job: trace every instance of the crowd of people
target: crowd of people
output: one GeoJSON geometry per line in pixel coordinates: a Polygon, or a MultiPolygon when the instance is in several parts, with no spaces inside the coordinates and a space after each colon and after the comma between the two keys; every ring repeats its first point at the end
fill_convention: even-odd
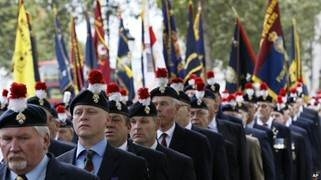
{"type": "Polygon", "coordinates": [[[213,72],[208,72],[206,80],[193,75],[186,83],[180,77],[169,80],[167,70],[159,67],[156,72],[157,87],[150,90],[144,87],[138,88],[136,101],[129,100],[116,83],[105,84],[103,76],[98,70],[92,70],[89,74],[88,87],[71,98],[70,92],[65,92],[63,102],[53,105],[46,98],[46,83],[36,82],[36,96],[28,98],[25,84],[13,83],[9,90],[4,90],[0,99],[0,148],[3,156],[0,166],[0,176],[10,180],[21,179],[38,180],[65,179],[138,180],[313,180],[320,179],[321,161],[321,144],[320,111],[321,95],[309,98],[303,93],[303,84],[299,81],[296,86],[286,89],[282,89],[278,95],[272,94],[264,82],[259,83],[249,82],[245,84],[243,89],[233,93],[220,90],[220,86],[215,79],[213,72]]]}

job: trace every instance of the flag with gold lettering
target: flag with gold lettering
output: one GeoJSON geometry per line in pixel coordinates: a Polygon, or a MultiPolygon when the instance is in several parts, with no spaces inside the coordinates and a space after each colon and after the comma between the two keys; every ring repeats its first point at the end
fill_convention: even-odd
{"type": "Polygon", "coordinates": [[[266,82],[269,87],[269,93],[275,100],[280,90],[285,86],[287,79],[287,69],[285,65],[286,61],[286,52],[284,46],[284,41],[283,34],[280,17],[280,13],[278,0],[269,0],[265,15],[262,34],[261,35],[260,48],[257,61],[255,65],[254,72],[253,80],[256,82],[266,82]]]}
{"type": "Polygon", "coordinates": [[[34,66],[32,50],[31,35],[28,22],[26,11],[24,6],[23,1],[21,1],[19,7],[18,21],[16,35],[15,48],[13,56],[13,81],[18,82],[26,84],[27,88],[28,96],[34,96],[35,94],[35,81],[34,66]]]}

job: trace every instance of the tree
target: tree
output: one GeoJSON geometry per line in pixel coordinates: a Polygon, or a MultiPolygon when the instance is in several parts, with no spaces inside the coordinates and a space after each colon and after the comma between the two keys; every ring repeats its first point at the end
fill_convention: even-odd
{"type": "MultiPolygon", "coordinates": [[[[38,55],[38,60],[46,60],[51,59],[55,57],[54,42],[55,28],[54,24],[55,12],[55,8],[59,19],[67,41],[69,37],[69,25],[71,14],[76,15],[81,18],[82,9],[86,8],[87,9],[92,10],[93,0],[84,0],[83,4],[77,1],[63,0],[44,1],[34,0],[29,0],[24,2],[26,9],[30,15],[31,21],[32,31],[36,39],[38,55]]],[[[18,5],[18,1],[14,1],[0,0],[0,10],[0,19],[1,17],[0,26],[0,41],[1,45],[0,52],[0,64],[7,68],[11,68],[12,58],[15,44],[15,40],[17,21],[18,5]]]]}

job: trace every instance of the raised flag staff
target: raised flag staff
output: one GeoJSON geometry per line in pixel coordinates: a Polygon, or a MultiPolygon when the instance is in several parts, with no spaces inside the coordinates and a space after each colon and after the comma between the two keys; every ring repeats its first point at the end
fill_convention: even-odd
{"type": "Polygon", "coordinates": [[[261,36],[260,48],[257,61],[255,65],[254,72],[253,80],[257,82],[266,82],[269,87],[269,94],[276,100],[277,94],[285,85],[287,80],[286,76],[287,74],[287,70],[285,65],[286,57],[286,52],[284,47],[284,43],[283,34],[281,23],[280,13],[278,0],[269,0],[265,15],[263,26],[263,30],[261,36]]]}
{"type": "Polygon", "coordinates": [[[73,82],[70,65],[70,61],[69,58],[65,44],[63,35],[62,34],[59,20],[56,14],[55,21],[55,31],[56,29],[55,36],[55,49],[56,57],[58,64],[59,72],[59,82],[61,92],[66,90],[72,86],[73,82]]]}
{"type": "Polygon", "coordinates": [[[96,0],[95,15],[95,24],[94,43],[96,51],[96,56],[98,60],[98,68],[103,74],[105,78],[106,83],[110,82],[110,77],[111,73],[110,64],[109,47],[105,40],[105,35],[103,19],[102,20],[101,6],[99,0],[96,0]]]}
{"type": "Polygon", "coordinates": [[[12,60],[13,60],[13,80],[17,82],[26,84],[28,91],[28,96],[32,96],[36,93],[33,87],[35,86],[34,66],[31,39],[31,32],[30,32],[28,20],[26,11],[24,5],[23,1],[20,1],[19,6],[19,12],[17,22],[17,28],[16,35],[15,48],[12,60]]]}
{"type": "Polygon", "coordinates": [[[76,91],[81,91],[84,86],[83,67],[83,60],[81,56],[79,47],[77,35],[75,29],[75,20],[77,20],[73,17],[71,20],[71,24],[70,28],[71,32],[71,44],[70,57],[70,61],[72,65],[73,80],[74,82],[76,91]]]}
{"type": "Polygon", "coordinates": [[[128,44],[128,40],[133,40],[129,34],[129,31],[124,27],[122,18],[120,18],[119,35],[117,59],[117,64],[116,66],[118,79],[120,82],[121,86],[125,87],[128,90],[129,94],[129,99],[131,100],[135,97],[134,78],[134,74],[132,69],[132,65],[129,47],[128,44]]]}
{"type": "Polygon", "coordinates": [[[199,76],[202,72],[204,67],[204,59],[205,55],[204,48],[203,34],[201,26],[202,26],[201,15],[201,8],[199,5],[198,11],[194,19],[193,10],[193,4],[191,0],[189,3],[188,19],[189,21],[188,29],[186,45],[186,52],[185,67],[186,74],[184,78],[184,82],[190,78],[191,74],[195,74],[199,76]]]}
{"type": "Polygon", "coordinates": [[[178,42],[178,37],[175,20],[172,10],[172,6],[170,1],[168,0],[162,0],[163,23],[163,53],[166,64],[166,66],[169,72],[169,74],[168,74],[170,78],[179,77],[184,78],[185,75],[183,62],[181,56],[180,48],[178,42]]]}
{"type": "Polygon", "coordinates": [[[237,16],[235,27],[230,56],[229,64],[227,68],[226,81],[226,89],[231,93],[235,93],[238,89],[243,87],[246,83],[246,81],[249,81],[252,76],[253,71],[256,60],[256,55],[252,47],[251,43],[247,34],[239,18],[237,16]]]}

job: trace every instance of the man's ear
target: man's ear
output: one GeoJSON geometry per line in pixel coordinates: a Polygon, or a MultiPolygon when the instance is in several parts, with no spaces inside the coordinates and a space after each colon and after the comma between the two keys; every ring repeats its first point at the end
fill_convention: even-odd
{"type": "Polygon", "coordinates": [[[46,150],[50,149],[49,148],[50,142],[50,136],[48,133],[43,137],[45,148],[46,146],[46,150]]]}

